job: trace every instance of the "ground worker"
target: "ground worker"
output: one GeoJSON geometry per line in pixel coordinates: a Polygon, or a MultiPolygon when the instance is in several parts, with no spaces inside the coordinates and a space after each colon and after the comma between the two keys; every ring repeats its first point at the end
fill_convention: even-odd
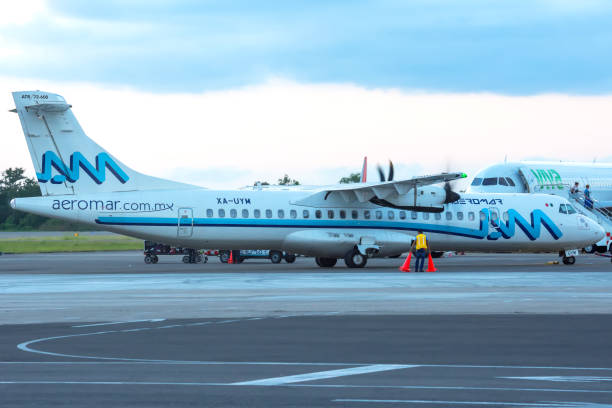
{"type": "Polygon", "coordinates": [[[412,251],[416,246],[416,259],[415,272],[423,272],[424,261],[426,256],[429,252],[429,246],[427,242],[427,239],[423,231],[419,230],[415,240],[412,244],[410,251],[412,251]]]}

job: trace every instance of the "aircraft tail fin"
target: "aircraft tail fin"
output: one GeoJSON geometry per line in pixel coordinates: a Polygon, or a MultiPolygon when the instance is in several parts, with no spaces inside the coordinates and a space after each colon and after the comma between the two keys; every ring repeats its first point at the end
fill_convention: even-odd
{"type": "Polygon", "coordinates": [[[44,196],[102,192],[197,188],[195,186],[149,176],[136,172],[122,163],[86,135],[73,114],[71,107],[61,95],[38,91],[13,92],[16,109],[12,110],[19,116],[41,191],[44,196]]]}

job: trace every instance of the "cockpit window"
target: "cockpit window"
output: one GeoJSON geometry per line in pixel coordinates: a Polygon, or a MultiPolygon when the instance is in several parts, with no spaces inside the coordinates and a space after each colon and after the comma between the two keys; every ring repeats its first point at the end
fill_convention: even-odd
{"type": "Polygon", "coordinates": [[[471,184],[473,186],[478,186],[482,184],[482,178],[474,178],[471,184]]]}
{"type": "Polygon", "coordinates": [[[570,214],[575,214],[576,212],[576,211],[573,207],[572,205],[568,204],[566,205],[567,209],[567,213],[570,214]]]}
{"type": "Polygon", "coordinates": [[[507,186],[508,184],[506,180],[506,178],[502,177],[500,177],[499,180],[499,184],[503,186],[507,186]]]}
{"type": "Polygon", "coordinates": [[[509,177],[506,177],[506,179],[508,183],[508,185],[514,187],[515,185],[515,183],[513,179],[509,177]]]}
{"type": "Polygon", "coordinates": [[[498,181],[497,177],[494,177],[490,178],[484,178],[482,184],[484,186],[486,186],[497,185],[498,181]]]}
{"type": "Polygon", "coordinates": [[[559,211],[560,213],[567,214],[566,204],[560,204],[559,207],[559,211]]]}

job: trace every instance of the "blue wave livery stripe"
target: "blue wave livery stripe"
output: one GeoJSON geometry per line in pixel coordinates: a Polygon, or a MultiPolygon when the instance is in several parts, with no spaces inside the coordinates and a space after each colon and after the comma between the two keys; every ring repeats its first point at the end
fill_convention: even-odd
{"type": "Polygon", "coordinates": [[[123,171],[107,153],[103,152],[98,154],[95,159],[95,167],[79,152],[75,152],[70,155],[70,164],[69,168],[53,151],[46,151],[42,157],[41,173],[37,172],[36,174],[39,182],[43,183],[50,182],[53,184],[60,184],[67,180],[72,183],[76,182],[80,177],[80,168],[93,180],[98,184],[102,184],[106,179],[106,168],[123,184],[129,180],[129,176],[123,171]],[[52,169],[55,169],[57,173],[54,177],[52,169]]]}
{"type": "MultiPolygon", "coordinates": [[[[554,239],[558,240],[563,234],[550,218],[540,210],[534,210],[531,214],[531,224],[526,220],[515,210],[509,210],[509,219],[507,223],[496,221],[491,226],[496,229],[489,234],[489,224],[490,214],[488,209],[482,209],[479,229],[414,222],[394,222],[371,220],[301,220],[267,219],[193,218],[193,227],[248,227],[271,228],[316,228],[369,229],[415,231],[421,230],[428,232],[479,239],[495,240],[501,237],[508,239],[515,235],[516,225],[532,240],[539,238],[542,224],[546,228],[554,239]]],[[[96,218],[96,223],[103,225],[134,226],[169,226],[176,227],[180,221],[180,226],[192,226],[191,219],[187,219],[151,217],[113,217],[107,216],[96,218]]]]}
{"type": "Polygon", "coordinates": [[[563,235],[561,231],[547,215],[542,211],[538,209],[531,212],[531,222],[526,221],[515,209],[508,209],[508,220],[505,224],[499,220],[493,221],[493,223],[499,230],[502,236],[507,239],[514,236],[516,224],[521,229],[530,240],[535,240],[540,236],[541,226],[543,225],[553,237],[557,240],[563,235]]]}

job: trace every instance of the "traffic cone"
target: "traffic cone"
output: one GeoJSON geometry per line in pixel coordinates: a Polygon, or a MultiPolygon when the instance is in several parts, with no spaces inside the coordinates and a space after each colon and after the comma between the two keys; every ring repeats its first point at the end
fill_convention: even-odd
{"type": "Polygon", "coordinates": [[[429,253],[428,262],[428,268],[427,272],[434,272],[438,269],[436,269],[432,258],[431,253],[429,253]]]}
{"type": "Polygon", "coordinates": [[[230,250],[230,256],[229,254],[228,264],[232,264],[234,263],[233,260],[233,252],[234,251],[230,250]]]}
{"type": "Polygon", "coordinates": [[[410,267],[409,269],[411,258],[411,252],[409,252],[409,253],[406,260],[403,265],[399,268],[400,271],[405,272],[410,272],[410,267]]]}

